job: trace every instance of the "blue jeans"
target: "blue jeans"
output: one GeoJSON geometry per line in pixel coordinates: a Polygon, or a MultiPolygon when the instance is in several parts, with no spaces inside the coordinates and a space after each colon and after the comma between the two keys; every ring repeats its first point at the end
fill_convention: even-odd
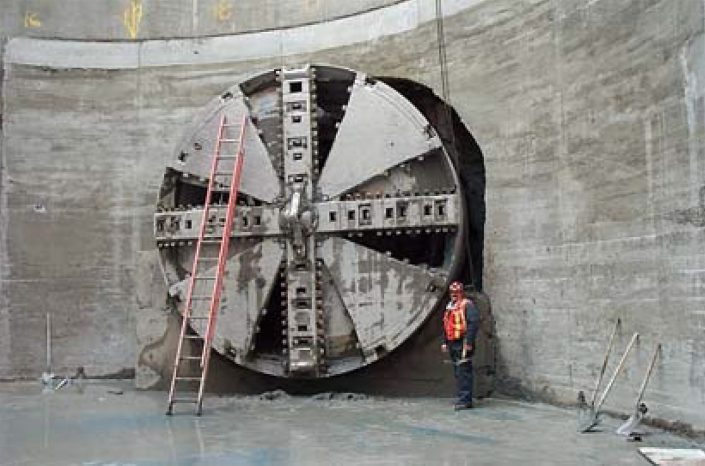
{"type": "Polygon", "coordinates": [[[466,362],[458,363],[462,359],[462,352],[464,340],[460,340],[450,341],[448,344],[451,360],[453,362],[454,374],[457,386],[457,404],[467,405],[472,404],[473,381],[472,350],[465,355],[466,362]]]}

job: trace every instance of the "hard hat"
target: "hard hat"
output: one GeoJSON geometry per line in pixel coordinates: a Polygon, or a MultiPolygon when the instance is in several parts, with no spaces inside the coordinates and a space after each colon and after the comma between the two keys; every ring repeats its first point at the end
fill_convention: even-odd
{"type": "Polygon", "coordinates": [[[449,289],[451,293],[455,293],[462,292],[464,288],[462,283],[458,281],[455,281],[450,284],[449,289]]]}

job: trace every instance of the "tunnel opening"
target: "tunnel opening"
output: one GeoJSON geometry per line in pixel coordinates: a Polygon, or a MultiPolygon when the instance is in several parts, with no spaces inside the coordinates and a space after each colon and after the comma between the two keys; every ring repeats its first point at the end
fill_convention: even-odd
{"type": "Polygon", "coordinates": [[[433,233],[410,231],[403,233],[405,240],[401,240],[399,235],[379,235],[374,232],[368,232],[354,238],[356,243],[381,252],[395,259],[415,265],[435,268],[443,266],[448,257],[448,245],[451,239],[450,235],[446,233],[433,233]]]}
{"type": "Polygon", "coordinates": [[[319,147],[318,152],[318,163],[321,168],[325,165],[337,133],[339,125],[345,114],[345,109],[350,97],[350,89],[355,77],[354,73],[337,71],[333,73],[318,74],[316,78],[316,95],[318,138],[319,147]]]}

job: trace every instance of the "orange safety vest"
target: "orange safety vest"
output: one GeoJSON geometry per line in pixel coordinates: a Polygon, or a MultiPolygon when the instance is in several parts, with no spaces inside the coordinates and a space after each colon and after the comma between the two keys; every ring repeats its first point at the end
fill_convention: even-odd
{"type": "Polygon", "coordinates": [[[468,301],[467,299],[463,299],[456,302],[455,304],[449,303],[446,309],[443,320],[446,339],[449,341],[457,340],[462,338],[466,335],[467,325],[465,312],[468,301]]]}

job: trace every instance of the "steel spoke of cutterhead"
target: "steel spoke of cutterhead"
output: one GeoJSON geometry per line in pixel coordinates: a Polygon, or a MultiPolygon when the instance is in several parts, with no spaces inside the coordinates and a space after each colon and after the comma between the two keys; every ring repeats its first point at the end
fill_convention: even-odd
{"type": "Polygon", "coordinates": [[[316,377],[325,371],[321,303],[318,282],[318,264],[314,236],[316,221],[313,203],[314,183],[317,172],[318,151],[313,122],[316,118],[315,73],[313,68],[306,66],[302,68],[283,68],[279,74],[282,96],[283,165],[286,203],[281,212],[281,229],[287,234],[286,262],[285,305],[282,316],[285,323],[283,334],[286,370],[293,376],[316,377]]]}
{"type": "MultiPolygon", "coordinates": [[[[158,246],[162,247],[188,245],[198,240],[199,225],[203,216],[203,206],[170,209],[158,212],[154,216],[154,233],[158,246]]],[[[279,225],[279,209],[275,206],[263,204],[258,206],[243,203],[237,206],[231,237],[245,240],[281,236],[279,225]]],[[[204,237],[208,240],[219,238],[225,225],[226,205],[211,207],[204,237]]]]}
{"type": "Polygon", "coordinates": [[[342,200],[323,202],[317,205],[319,216],[317,233],[329,233],[374,232],[380,236],[385,234],[390,235],[396,232],[411,233],[443,233],[454,232],[458,227],[461,217],[461,200],[455,192],[427,192],[425,193],[405,193],[398,195],[384,194],[362,194],[343,196],[342,200]]]}

